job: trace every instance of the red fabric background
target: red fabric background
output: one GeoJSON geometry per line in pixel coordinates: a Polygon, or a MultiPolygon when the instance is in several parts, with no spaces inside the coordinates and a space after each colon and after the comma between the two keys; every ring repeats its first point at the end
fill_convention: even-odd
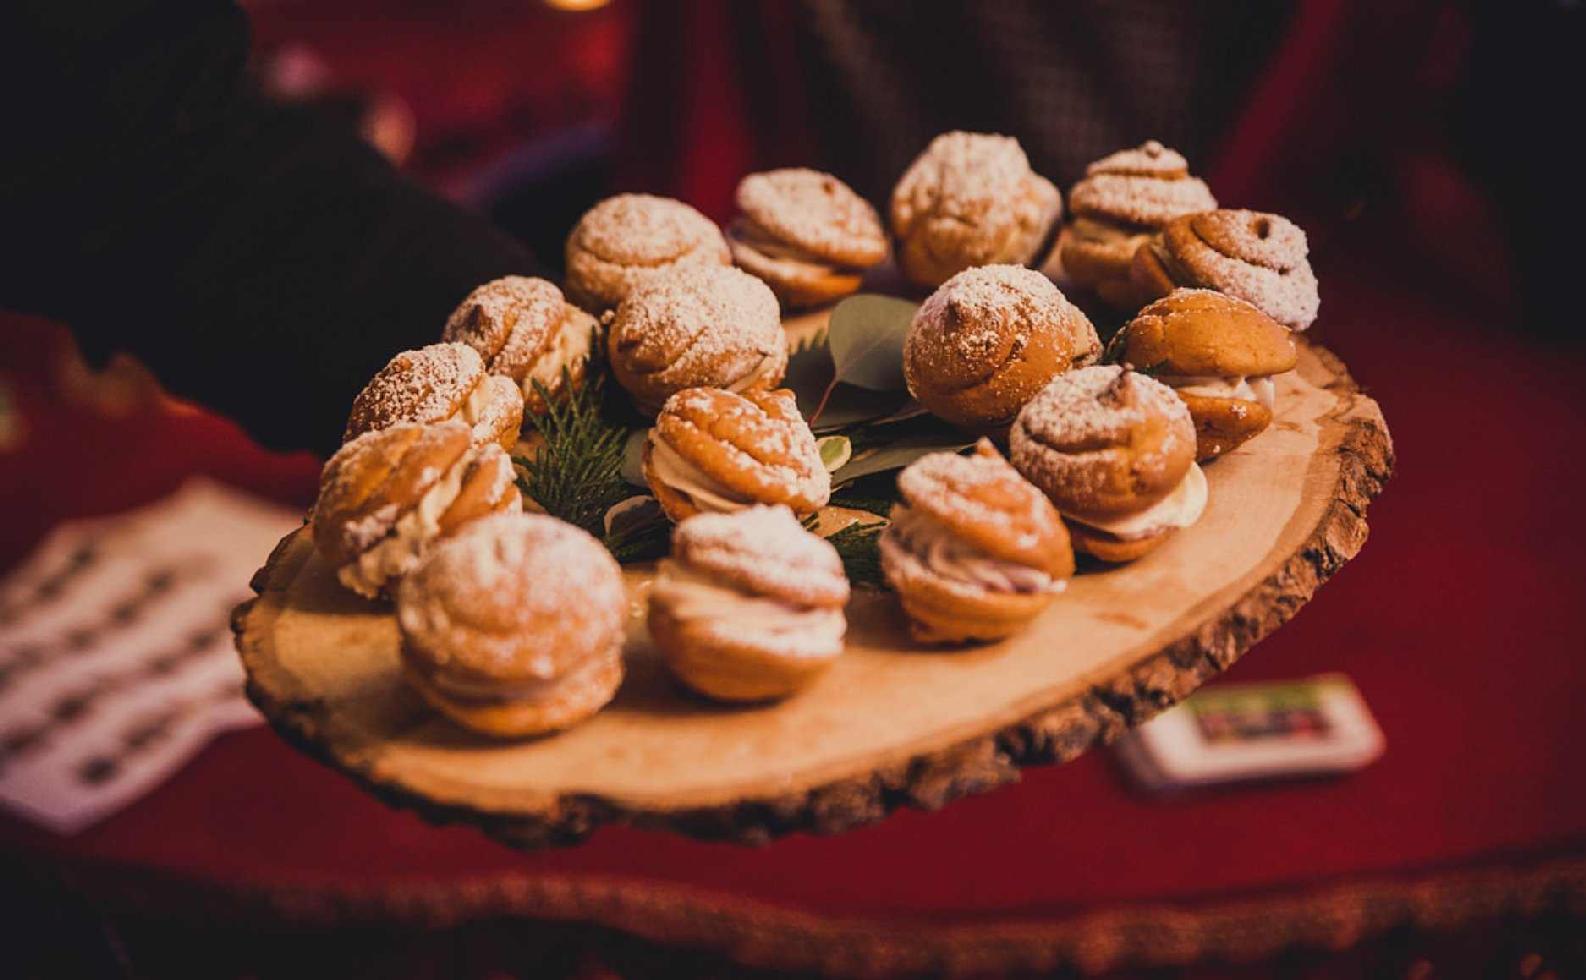
{"type": "MultiPolygon", "coordinates": [[[[227,886],[296,885],[337,889],[562,873],[677,885],[827,914],[930,920],[1042,920],[1102,907],[1273,891],[1532,856],[1586,854],[1586,781],[1580,778],[1586,638],[1579,561],[1586,539],[1573,491],[1586,477],[1586,404],[1580,396],[1586,347],[1543,345],[1514,330],[1504,255],[1489,206],[1444,154],[1414,133],[1385,154],[1393,192],[1355,221],[1360,202],[1330,199],[1322,147],[1376,139],[1371,127],[1410,117],[1463,43],[1461,18],[1386,19],[1366,44],[1352,6],[1319,0],[1301,6],[1298,32],[1271,69],[1209,176],[1222,197],[1323,215],[1315,244],[1324,300],[1318,332],[1382,404],[1398,447],[1399,471],[1369,515],[1373,534],[1363,553],[1294,621],[1232,668],[1228,680],[1287,678],[1336,669],[1354,678],[1387,734],[1382,761],[1351,778],[1150,799],[1132,793],[1103,752],[1059,768],[1030,771],[1021,785],[957,803],[936,814],[903,812],[874,827],[831,839],[795,837],[755,850],[612,827],[579,848],[518,855],[465,828],[433,828],[378,803],[261,730],[223,737],[155,794],[70,840],[0,817],[0,855],[61,866],[142,868],[227,886]],[[1366,121],[1348,113],[1359,84],[1340,65],[1374,66],[1393,57],[1404,63],[1366,121]]],[[[0,457],[0,564],[17,560],[55,521],[149,502],[197,471],[299,506],[313,493],[315,461],[264,454],[227,423],[199,414],[149,413],[111,422],[61,401],[45,369],[59,334],[34,320],[0,319],[0,371],[15,388],[30,434],[20,450],[0,457]]],[[[689,144],[721,150],[671,162],[689,196],[715,212],[754,150],[741,107],[708,80],[720,71],[708,44],[684,128],[689,144]]]]}

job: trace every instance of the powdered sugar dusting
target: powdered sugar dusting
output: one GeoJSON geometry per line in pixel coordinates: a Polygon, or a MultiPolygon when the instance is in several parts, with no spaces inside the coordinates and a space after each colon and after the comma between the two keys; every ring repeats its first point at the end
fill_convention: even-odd
{"type": "Polygon", "coordinates": [[[1132,434],[1159,419],[1167,421],[1160,453],[1168,457],[1195,443],[1195,429],[1186,406],[1171,388],[1144,375],[1110,364],[1079,369],[1057,376],[1021,410],[1010,433],[1010,456],[1015,469],[1051,494],[1052,487],[1063,487],[1068,495],[1081,499],[1097,491],[1106,479],[1107,464],[1099,456],[1129,448],[1132,434]]]}
{"type": "Polygon", "coordinates": [[[1141,228],[1155,228],[1180,215],[1216,208],[1216,201],[1203,180],[1189,176],[1183,156],[1152,140],[1139,147],[1117,152],[1090,165],[1086,177],[1075,186],[1070,195],[1070,206],[1075,215],[1095,219],[1104,219],[1141,228]]]}
{"type": "Polygon", "coordinates": [[[678,524],[673,537],[673,559],[686,567],[724,580],[749,593],[812,606],[840,606],[848,600],[849,588],[838,553],[830,543],[804,529],[788,508],[777,506],[756,506],[730,514],[700,514],[678,524]]]}
{"type": "Polygon", "coordinates": [[[1159,249],[1175,278],[1192,285],[1209,286],[1249,302],[1291,329],[1304,330],[1315,320],[1320,305],[1317,282],[1308,259],[1307,237],[1301,228],[1280,215],[1229,209],[1187,215],[1167,225],[1159,249]]]}
{"type": "Polygon", "coordinates": [[[679,201],[646,194],[620,194],[602,201],[583,216],[570,238],[569,247],[584,250],[603,260],[627,265],[656,266],[674,262],[686,254],[703,249],[726,250],[717,226],[697,210],[679,201]]]}
{"type": "Polygon", "coordinates": [[[467,345],[456,343],[441,343],[398,354],[371,380],[355,399],[343,439],[405,421],[431,423],[446,420],[454,414],[485,374],[482,360],[477,352],[467,345]]]}
{"type": "Polygon", "coordinates": [[[653,277],[637,286],[620,305],[611,319],[611,356],[622,372],[645,377],[648,384],[675,389],[691,385],[729,386],[755,371],[766,359],[786,350],[776,298],[764,282],[733,267],[691,266],[653,277]]]}
{"type": "Polygon", "coordinates": [[[810,257],[843,266],[866,267],[884,260],[888,246],[880,220],[874,208],[835,176],[811,169],[789,168],[748,175],[739,183],[736,194],[737,206],[754,226],[786,245],[793,246],[810,257]]]}

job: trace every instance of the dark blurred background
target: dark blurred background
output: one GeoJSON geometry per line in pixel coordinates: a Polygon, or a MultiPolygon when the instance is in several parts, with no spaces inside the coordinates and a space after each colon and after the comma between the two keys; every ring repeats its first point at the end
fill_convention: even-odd
{"type": "MultiPolygon", "coordinates": [[[[1153,137],[1181,149],[1224,205],[1284,212],[1308,230],[1323,301],[1314,335],[1338,352],[1382,405],[1400,453],[1397,474],[1371,513],[1372,542],[1299,619],[1232,669],[1234,681],[1345,671],[1357,683],[1388,736],[1384,760],[1337,783],[1261,787],[1168,802],[1131,793],[1099,752],[935,814],[907,812],[840,839],[795,838],[755,851],[612,827],[577,850],[520,856],[462,828],[436,829],[378,804],[259,729],[225,736],[149,799],[71,839],[0,819],[0,889],[18,975],[723,976],[841,936],[843,921],[886,923],[870,948],[951,946],[951,929],[973,930],[987,961],[940,958],[941,967],[1007,962],[1066,974],[1088,965],[1130,976],[1549,977],[1586,976],[1586,782],[1580,778],[1586,638],[1578,560],[1586,544],[1574,490],[1586,477],[1586,353],[1575,296],[1583,211],[1576,136],[1586,53],[1577,1],[1300,0],[1293,3],[616,0],[250,0],[253,76],[268,96],[368,140],[416,182],[495,222],[555,274],[565,235],[583,209],[618,189],[669,193],[724,221],[743,173],[781,164],[829,168],[877,204],[930,136],[953,127],[1013,134],[1065,195],[1091,159],[1153,137]],[[1293,938],[1262,937],[1264,909],[1312,909],[1315,928],[1293,938]],[[683,949],[655,921],[690,923],[683,949]]],[[[0,568],[18,560],[57,521],[144,504],[200,472],[300,508],[312,498],[318,460],[264,451],[224,417],[165,398],[151,374],[126,358],[84,363],[61,322],[0,313],[0,508],[0,568]]],[[[850,964],[878,973],[885,957],[850,964]]]]}

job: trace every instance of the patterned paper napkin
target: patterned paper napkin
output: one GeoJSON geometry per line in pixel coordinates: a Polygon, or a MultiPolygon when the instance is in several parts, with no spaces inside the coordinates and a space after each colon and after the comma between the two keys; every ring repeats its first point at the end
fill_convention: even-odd
{"type": "Polygon", "coordinates": [[[103,818],[150,792],[219,732],[260,721],[242,695],[242,673],[229,628],[230,610],[249,594],[248,580],[276,542],[301,521],[297,515],[207,480],[195,479],[155,505],[108,518],[62,524],[0,586],[0,804],[59,833],[72,833],[103,818]]]}

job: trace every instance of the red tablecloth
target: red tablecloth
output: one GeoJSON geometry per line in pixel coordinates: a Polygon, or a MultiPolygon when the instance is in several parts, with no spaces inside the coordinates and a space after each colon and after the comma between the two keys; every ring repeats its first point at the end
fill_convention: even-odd
{"type": "MultiPolygon", "coordinates": [[[[1279,940],[1340,944],[1411,917],[1435,923],[1515,909],[1586,908],[1586,785],[1577,751],[1586,738],[1586,626],[1579,563],[1586,539],[1577,511],[1586,437],[1586,349],[1544,347],[1485,328],[1423,288],[1377,287],[1358,266],[1325,271],[1324,336],[1382,404],[1398,447],[1398,472],[1370,515],[1369,545],[1291,624],[1253,650],[1227,676],[1242,681],[1340,670],[1354,678],[1385,730],[1388,749],[1381,762],[1350,778],[1151,799],[1133,793],[1103,751],[1059,768],[1030,771],[1021,785],[833,838],[796,837],[755,849],[611,827],[575,849],[516,854],[465,828],[436,828],[379,803],[261,729],[223,737],[150,797],[69,840],[0,817],[0,855],[76,888],[217,915],[232,909],[320,922],[340,917],[446,919],[501,912],[599,921],[654,937],[733,947],[744,958],[809,965],[831,956],[969,957],[967,962],[1037,964],[1068,955],[1100,967],[1149,949],[1157,959],[1261,953],[1279,940]],[[799,937],[826,936],[817,950],[799,937]]],[[[61,334],[35,321],[7,319],[0,333],[0,366],[29,428],[24,445],[0,458],[0,561],[13,562],[56,521],[151,501],[197,471],[299,506],[312,495],[315,461],[261,452],[229,424],[202,414],[149,411],[112,421],[60,400],[45,368],[61,334]]]]}

